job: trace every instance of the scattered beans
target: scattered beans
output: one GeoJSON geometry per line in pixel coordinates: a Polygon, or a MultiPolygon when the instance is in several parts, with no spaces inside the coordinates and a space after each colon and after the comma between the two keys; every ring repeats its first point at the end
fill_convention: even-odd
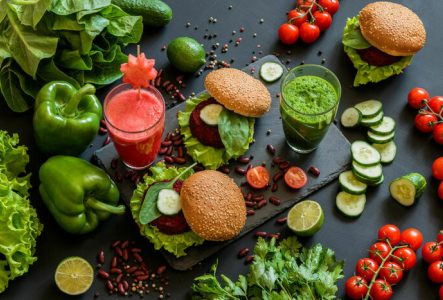
{"type": "Polygon", "coordinates": [[[253,210],[247,210],[247,216],[250,216],[255,215],[255,211],[253,210]]]}
{"type": "Polygon", "coordinates": [[[276,192],[278,189],[278,182],[274,182],[271,189],[272,192],[276,192]]]}
{"type": "Polygon", "coordinates": [[[247,254],[248,256],[249,250],[248,248],[242,248],[238,253],[238,258],[242,258],[246,256],[247,254]]]}
{"type": "Polygon", "coordinates": [[[255,234],[256,237],[265,237],[267,236],[267,232],[261,231],[257,231],[255,234]]]}
{"type": "Polygon", "coordinates": [[[113,290],[114,287],[111,281],[109,280],[106,281],[106,286],[110,291],[113,290]]]}
{"type": "Polygon", "coordinates": [[[320,175],[320,171],[317,167],[313,166],[311,166],[308,170],[313,176],[318,177],[320,175]]]}
{"type": "Polygon", "coordinates": [[[111,246],[113,247],[111,248],[114,248],[120,245],[121,243],[121,241],[119,240],[117,240],[113,242],[111,246]]]}
{"type": "Polygon", "coordinates": [[[236,167],[235,168],[235,172],[241,175],[245,175],[247,171],[245,169],[238,166],[236,167]]]}
{"type": "Polygon", "coordinates": [[[186,158],[182,157],[174,157],[173,160],[175,163],[180,164],[185,164],[186,162],[186,158]]]}
{"type": "Polygon", "coordinates": [[[113,274],[118,274],[122,273],[122,270],[119,268],[111,268],[110,273],[113,274]]]}
{"type": "Polygon", "coordinates": [[[112,259],[111,263],[111,267],[113,268],[117,267],[118,259],[115,255],[112,259]]]}
{"type": "Polygon", "coordinates": [[[264,196],[262,195],[256,195],[252,197],[252,200],[256,202],[260,201],[264,199],[264,196]]]}
{"type": "Polygon", "coordinates": [[[249,264],[253,262],[254,258],[254,255],[251,255],[247,256],[245,260],[245,264],[249,264]]]}
{"type": "Polygon", "coordinates": [[[118,246],[116,248],[115,246],[115,251],[117,255],[121,257],[123,254],[123,253],[122,249],[118,246]]]}
{"type": "Polygon", "coordinates": [[[283,177],[283,173],[280,171],[279,171],[275,173],[272,179],[273,179],[273,182],[277,182],[283,177]]]}
{"type": "Polygon", "coordinates": [[[255,203],[250,201],[245,201],[246,208],[247,207],[254,207],[255,205],[255,203]]]}
{"type": "Polygon", "coordinates": [[[251,159],[250,160],[250,156],[242,156],[238,158],[237,161],[238,162],[242,164],[247,164],[249,163],[251,159]]]}
{"type": "Polygon", "coordinates": [[[290,162],[288,161],[282,161],[284,162],[280,162],[278,165],[280,170],[284,170],[288,168],[290,164],[290,162]]]}
{"type": "Polygon", "coordinates": [[[161,275],[166,271],[167,267],[164,265],[162,265],[158,267],[156,273],[157,275],[161,275]]]}
{"type": "Polygon", "coordinates": [[[225,174],[229,174],[230,172],[230,171],[229,167],[225,165],[226,166],[221,166],[219,169],[219,171],[225,174]]]}
{"type": "Polygon", "coordinates": [[[267,200],[263,199],[265,200],[261,200],[259,203],[258,201],[257,208],[260,209],[266,205],[267,204],[267,200]]]}
{"type": "Polygon", "coordinates": [[[281,224],[285,224],[287,220],[287,217],[282,217],[277,219],[276,218],[276,223],[281,224]]]}
{"type": "Polygon", "coordinates": [[[174,163],[174,158],[173,158],[170,156],[165,156],[164,159],[167,163],[174,163]]]}
{"type": "Polygon", "coordinates": [[[274,196],[270,196],[269,198],[269,202],[270,202],[274,205],[279,206],[281,203],[280,199],[278,197],[274,196]]]}
{"type": "Polygon", "coordinates": [[[272,144],[267,144],[266,149],[267,147],[268,152],[272,155],[274,155],[276,153],[276,149],[275,148],[272,144]]]}
{"type": "Polygon", "coordinates": [[[98,272],[98,276],[104,279],[110,278],[108,277],[110,276],[108,272],[107,272],[102,269],[101,268],[98,272]]]}
{"type": "Polygon", "coordinates": [[[103,250],[101,250],[98,255],[97,258],[97,262],[100,264],[104,264],[105,260],[105,255],[103,250]]]}

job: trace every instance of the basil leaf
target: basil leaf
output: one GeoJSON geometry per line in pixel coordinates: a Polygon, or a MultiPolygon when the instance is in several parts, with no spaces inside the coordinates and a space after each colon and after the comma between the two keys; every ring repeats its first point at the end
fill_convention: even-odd
{"type": "Polygon", "coordinates": [[[354,49],[366,49],[371,47],[371,44],[370,44],[366,41],[361,33],[358,17],[354,17],[353,19],[348,20],[347,26],[345,28],[343,35],[342,43],[345,45],[354,49]]]}
{"type": "Polygon", "coordinates": [[[157,207],[157,199],[160,191],[164,189],[169,189],[172,187],[170,182],[160,182],[154,184],[148,189],[142,205],[140,211],[139,220],[142,225],[145,225],[153,221],[162,215],[159,211],[157,207]]]}
{"type": "Polygon", "coordinates": [[[225,109],[220,113],[218,127],[219,133],[228,155],[234,157],[239,156],[245,153],[249,147],[249,122],[248,118],[235,113],[226,109],[225,109]]]}

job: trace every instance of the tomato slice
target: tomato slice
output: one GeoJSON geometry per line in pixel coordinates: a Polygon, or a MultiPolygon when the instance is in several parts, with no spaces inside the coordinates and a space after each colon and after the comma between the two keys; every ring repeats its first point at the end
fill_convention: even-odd
{"type": "Polygon", "coordinates": [[[265,167],[261,166],[258,166],[254,167],[247,171],[246,178],[250,186],[256,189],[260,189],[264,188],[268,185],[270,177],[270,175],[268,171],[265,167]]]}
{"type": "Polygon", "coordinates": [[[287,172],[285,173],[284,178],[285,183],[290,187],[294,189],[299,189],[306,185],[307,181],[307,176],[305,172],[301,168],[293,166],[289,168],[287,172]]]}

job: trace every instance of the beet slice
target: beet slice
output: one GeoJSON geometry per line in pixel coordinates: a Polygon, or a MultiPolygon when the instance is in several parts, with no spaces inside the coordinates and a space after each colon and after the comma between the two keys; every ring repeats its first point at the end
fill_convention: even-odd
{"type": "Polygon", "coordinates": [[[211,146],[215,148],[224,148],[220,135],[218,131],[218,126],[210,126],[205,123],[200,117],[200,113],[202,109],[206,106],[210,104],[219,104],[214,98],[210,98],[202,102],[197,105],[191,114],[189,123],[191,132],[194,137],[202,144],[207,146],[211,146]]]}
{"type": "Polygon", "coordinates": [[[384,66],[392,64],[400,60],[403,57],[388,55],[390,54],[385,53],[374,47],[370,47],[370,48],[358,50],[360,57],[370,65],[377,66],[384,66]]]}

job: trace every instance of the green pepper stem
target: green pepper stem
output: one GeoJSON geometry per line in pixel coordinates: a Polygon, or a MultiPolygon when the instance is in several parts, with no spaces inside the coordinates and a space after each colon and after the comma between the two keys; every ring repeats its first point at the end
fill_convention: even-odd
{"type": "Polygon", "coordinates": [[[88,198],[86,201],[85,205],[94,209],[115,214],[124,214],[125,212],[125,206],[123,205],[115,206],[104,203],[96,199],[92,198],[88,198]]]}
{"type": "Polygon", "coordinates": [[[79,89],[69,100],[67,104],[63,110],[63,114],[66,116],[71,116],[75,115],[75,111],[77,110],[79,104],[85,95],[93,95],[96,91],[94,86],[90,84],[86,84],[86,85],[79,89]]]}

